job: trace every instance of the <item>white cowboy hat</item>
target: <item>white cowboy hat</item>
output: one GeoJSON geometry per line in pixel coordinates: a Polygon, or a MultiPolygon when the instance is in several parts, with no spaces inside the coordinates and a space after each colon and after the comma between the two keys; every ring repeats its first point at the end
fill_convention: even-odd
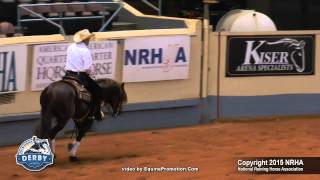
{"type": "Polygon", "coordinates": [[[82,30],[81,30],[75,33],[73,37],[74,42],[78,43],[83,41],[94,36],[94,34],[92,34],[88,29],[84,29],[82,30]]]}

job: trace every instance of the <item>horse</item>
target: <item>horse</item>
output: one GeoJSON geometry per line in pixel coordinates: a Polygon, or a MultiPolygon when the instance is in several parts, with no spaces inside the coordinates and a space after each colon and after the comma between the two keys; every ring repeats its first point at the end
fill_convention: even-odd
{"type": "MultiPolygon", "coordinates": [[[[52,83],[45,88],[40,95],[41,114],[41,121],[34,134],[40,138],[50,140],[52,151],[55,155],[55,138],[58,132],[63,129],[69,120],[73,119],[76,129],[76,138],[73,144],[69,144],[69,154],[70,152],[69,160],[72,162],[79,161],[76,155],[78,147],[82,138],[84,137],[86,133],[92,126],[94,119],[89,113],[92,106],[90,102],[78,99],[76,89],[69,83],[61,80],[52,83]]],[[[122,111],[122,106],[127,100],[127,95],[124,87],[124,83],[120,83],[114,80],[106,78],[107,79],[100,79],[96,80],[97,84],[101,87],[102,91],[101,106],[111,105],[110,109],[112,116],[117,117],[122,111]]]]}

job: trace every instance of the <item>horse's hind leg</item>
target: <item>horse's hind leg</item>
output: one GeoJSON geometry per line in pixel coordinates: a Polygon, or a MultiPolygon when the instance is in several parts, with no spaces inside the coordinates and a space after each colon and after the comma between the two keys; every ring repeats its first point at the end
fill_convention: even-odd
{"type": "Polygon", "coordinates": [[[49,139],[50,137],[51,129],[51,125],[53,117],[52,113],[49,112],[44,110],[44,108],[42,108],[41,113],[41,120],[40,124],[38,124],[34,133],[38,138],[45,139],[49,139]]]}
{"type": "Polygon", "coordinates": [[[50,136],[51,144],[52,152],[55,153],[55,138],[58,132],[63,129],[66,124],[68,121],[68,119],[60,120],[60,122],[57,118],[57,124],[52,128],[50,132],[50,136]]]}
{"type": "Polygon", "coordinates": [[[69,149],[70,155],[69,160],[72,162],[78,161],[79,160],[76,155],[80,144],[81,139],[85,136],[86,132],[91,128],[93,121],[93,119],[92,118],[88,118],[81,122],[75,122],[76,126],[77,126],[78,132],[76,138],[76,140],[72,143],[74,144],[69,145],[69,149]]]}

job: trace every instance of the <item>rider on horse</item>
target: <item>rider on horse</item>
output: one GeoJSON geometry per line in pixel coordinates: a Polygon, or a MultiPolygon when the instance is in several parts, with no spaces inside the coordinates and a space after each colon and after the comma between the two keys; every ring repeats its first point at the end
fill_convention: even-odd
{"type": "Polygon", "coordinates": [[[91,93],[93,106],[94,106],[93,111],[94,115],[97,120],[102,120],[101,111],[101,107],[102,91],[99,85],[90,77],[94,77],[94,72],[93,61],[90,50],[89,51],[88,45],[91,39],[94,35],[87,29],[76,32],[73,38],[74,43],[69,46],[67,50],[67,60],[65,68],[66,72],[66,76],[76,77],[85,88],[91,93]]]}

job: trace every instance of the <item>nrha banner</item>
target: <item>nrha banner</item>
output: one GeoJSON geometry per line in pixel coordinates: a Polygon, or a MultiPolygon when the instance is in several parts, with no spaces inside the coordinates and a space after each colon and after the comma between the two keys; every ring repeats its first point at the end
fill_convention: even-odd
{"type": "Polygon", "coordinates": [[[14,46],[0,46],[0,94],[8,93],[12,92],[23,91],[25,90],[26,82],[27,60],[27,46],[25,45],[16,45],[14,46]]]}
{"type": "Polygon", "coordinates": [[[190,54],[190,48],[191,36],[180,36],[151,37],[131,38],[125,40],[124,55],[123,80],[125,82],[135,82],[156,81],[165,80],[188,79],[189,72],[190,54]]]}

